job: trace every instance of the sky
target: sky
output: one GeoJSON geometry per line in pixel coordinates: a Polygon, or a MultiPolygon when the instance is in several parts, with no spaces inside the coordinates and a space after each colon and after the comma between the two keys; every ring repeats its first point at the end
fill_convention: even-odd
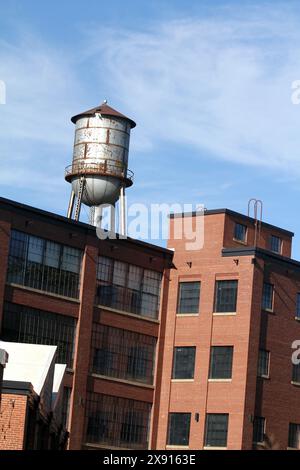
{"type": "Polygon", "coordinates": [[[300,106],[292,102],[292,83],[300,78],[300,3],[292,1],[234,1],[154,0],[102,1],[54,0],[50,2],[13,0],[0,1],[0,80],[6,85],[6,104],[0,104],[0,159],[1,163],[0,196],[65,215],[71,187],[64,180],[64,168],[71,163],[74,132],[70,117],[99,104],[106,98],[109,105],[138,122],[131,136],[129,167],[135,174],[135,184],[127,191],[128,203],[169,203],[202,204],[209,209],[226,207],[247,214],[248,200],[252,197],[263,200],[263,217],[265,221],[295,232],[293,257],[300,260],[300,220],[298,213],[300,190],[300,106]]]}

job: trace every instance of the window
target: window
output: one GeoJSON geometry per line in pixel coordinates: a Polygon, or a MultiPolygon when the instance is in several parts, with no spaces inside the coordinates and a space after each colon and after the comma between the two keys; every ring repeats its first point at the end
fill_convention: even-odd
{"type": "Polygon", "coordinates": [[[260,351],[259,349],[258,368],[258,376],[263,377],[269,377],[269,368],[270,356],[270,352],[266,350],[261,349],[260,351]]]}
{"type": "Polygon", "coordinates": [[[270,243],[270,247],[271,251],[272,251],[279,254],[281,253],[282,245],[282,241],[279,237],[272,235],[271,236],[270,243]]]}
{"type": "Polygon", "coordinates": [[[177,313],[182,314],[189,314],[198,313],[199,311],[200,286],[200,282],[181,282],[179,285],[179,291],[178,302],[177,313]]]}
{"type": "Polygon", "coordinates": [[[263,417],[254,417],[253,430],[253,442],[256,443],[262,443],[264,442],[265,430],[265,418],[263,417]]]}
{"type": "Polygon", "coordinates": [[[220,281],[216,281],[215,298],[215,304],[214,311],[221,313],[232,312],[236,312],[237,297],[237,293],[238,281],[236,280],[224,280],[220,281]]]}
{"type": "Polygon", "coordinates": [[[300,449],[300,424],[290,423],[289,426],[288,448],[300,449]]]}
{"type": "Polygon", "coordinates": [[[233,346],[213,346],[211,349],[209,379],[231,379],[232,375],[233,348],[233,346]]]}
{"type": "Polygon", "coordinates": [[[92,372],[101,375],[127,380],[135,381],[149,384],[153,383],[154,358],[155,354],[156,340],[154,337],[104,325],[94,323],[92,333],[91,363],[90,367],[92,372]]]}
{"type": "Polygon", "coordinates": [[[234,235],[234,239],[242,242],[246,242],[247,228],[245,225],[238,223],[235,224],[234,235]]]}
{"type": "Polygon", "coordinates": [[[168,434],[168,439],[167,441],[168,445],[179,446],[188,446],[189,444],[190,425],[191,417],[191,413],[169,413],[168,434]]]}
{"type": "Polygon", "coordinates": [[[96,303],[102,305],[124,311],[151,318],[158,318],[159,303],[161,279],[161,273],[125,263],[105,257],[100,256],[98,260],[97,279],[96,303]]]}
{"type": "Polygon", "coordinates": [[[71,317],[47,312],[11,303],[6,302],[4,306],[3,324],[1,338],[5,341],[51,345],[57,345],[57,352],[56,362],[61,363],[67,363],[68,367],[72,367],[73,361],[74,344],[76,325],[76,320],[71,317]]]}
{"type": "Polygon", "coordinates": [[[292,369],[292,382],[299,383],[300,383],[300,364],[293,364],[292,369]]]}
{"type": "Polygon", "coordinates": [[[274,285],[268,283],[264,283],[263,288],[262,303],[262,307],[263,309],[272,311],[273,309],[274,285]]]}
{"type": "Polygon", "coordinates": [[[7,282],[14,283],[40,290],[73,298],[79,298],[79,293],[80,271],[82,254],[81,250],[63,245],[37,237],[13,230],[11,235],[10,248],[8,263],[8,271],[7,282]]]}
{"type": "Polygon", "coordinates": [[[64,387],[63,391],[62,406],[62,422],[66,429],[69,429],[69,420],[70,406],[70,402],[72,389],[68,387],[64,387]]]}
{"type": "Polygon", "coordinates": [[[228,414],[206,414],[205,441],[205,447],[227,447],[228,420],[228,414]]]}
{"type": "Polygon", "coordinates": [[[296,319],[299,319],[300,321],[300,293],[297,293],[296,306],[296,319]]]}
{"type": "Polygon", "coordinates": [[[172,379],[193,379],[194,377],[195,355],[196,351],[196,347],[175,347],[174,350],[173,364],[173,368],[172,379]]]}
{"type": "Polygon", "coordinates": [[[151,404],[144,402],[101,394],[90,392],[87,394],[85,424],[86,434],[85,441],[91,443],[100,444],[109,447],[111,446],[116,447],[132,449],[148,449],[148,434],[151,404]]]}

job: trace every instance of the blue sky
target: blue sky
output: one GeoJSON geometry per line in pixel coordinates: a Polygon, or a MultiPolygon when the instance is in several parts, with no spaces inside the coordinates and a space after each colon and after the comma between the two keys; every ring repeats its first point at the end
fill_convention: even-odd
{"type": "Polygon", "coordinates": [[[135,173],[135,184],[128,192],[129,202],[158,203],[202,203],[208,208],[226,207],[245,213],[250,196],[264,201],[264,220],[296,232],[293,256],[300,259],[300,220],[298,213],[300,190],[300,107],[291,103],[291,83],[300,79],[300,2],[224,1],[123,1],[105,2],[90,0],[86,3],[66,0],[47,2],[12,0],[1,5],[0,28],[0,79],[5,81],[7,89],[7,104],[0,106],[0,148],[1,168],[0,195],[62,214],[66,212],[70,188],[63,178],[64,167],[71,162],[74,129],[70,117],[107,99],[109,104],[135,120],[138,126],[132,132],[129,166],[135,173]]]}

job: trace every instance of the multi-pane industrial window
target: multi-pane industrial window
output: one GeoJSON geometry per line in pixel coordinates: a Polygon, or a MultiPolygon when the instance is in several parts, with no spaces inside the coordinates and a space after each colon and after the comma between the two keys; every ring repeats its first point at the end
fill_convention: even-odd
{"type": "Polygon", "coordinates": [[[196,347],[174,347],[173,369],[172,378],[175,379],[193,379],[194,377],[195,355],[196,351],[196,347]]]}
{"type": "Polygon", "coordinates": [[[104,445],[104,446],[137,449],[148,449],[148,434],[151,404],[144,402],[101,394],[91,392],[87,394],[86,407],[85,427],[86,431],[86,442],[104,445]]]}
{"type": "Polygon", "coordinates": [[[188,446],[189,444],[190,425],[191,417],[191,413],[169,413],[168,431],[168,435],[167,444],[177,446],[188,446]]]}
{"type": "Polygon", "coordinates": [[[300,293],[297,293],[296,304],[296,319],[300,319],[300,293]]]}
{"type": "Polygon", "coordinates": [[[205,447],[227,447],[228,421],[228,414],[206,414],[205,441],[205,447]]]}
{"type": "Polygon", "coordinates": [[[210,366],[209,379],[231,379],[232,375],[233,348],[233,346],[211,346],[210,366]]]}
{"type": "Polygon", "coordinates": [[[292,369],[292,382],[299,383],[300,383],[300,364],[293,364],[292,369]]]}
{"type": "Polygon", "coordinates": [[[9,257],[7,282],[14,283],[45,291],[52,293],[74,298],[78,298],[79,294],[79,280],[82,254],[81,250],[66,246],[21,232],[13,230],[11,236],[9,257]]]}
{"type": "Polygon", "coordinates": [[[91,366],[91,371],[94,373],[121,379],[141,382],[149,384],[153,384],[153,374],[156,339],[150,336],[99,324],[94,324],[92,333],[91,366]]]}
{"type": "Polygon", "coordinates": [[[215,295],[215,302],[214,311],[219,313],[236,312],[238,280],[221,280],[216,282],[215,295]]]}
{"type": "Polygon", "coordinates": [[[200,287],[200,282],[198,281],[196,282],[181,282],[179,285],[179,291],[178,300],[177,313],[181,314],[198,313],[199,311],[200,287]]]}
{"type": "Polygon", "coordinates": [[[65,363],[72,368],[76,321],[74,318],[63,315],[56,314],[10,303],[5,303],[4,310],[1,338],[5,341],[51,345],[57,345],[57,354],[56,361],[59,363],[65,363]]]}
{"type": "Polygon", "coordinates": [[[235,224],[234,235],[234,239],[240,241],[244,242],[246,241],[247,227],[248,226],[238,223],[235,224]]]}
{"type": "Polygon", "coordinates": [[[259,350],[258,367],[258,376],[263,377],[269,377],[269,370],[270,356],[270,352],[266,350],[261,349],[259,350]]]}
{"type": "Polygon", "coordinates": [[[268,283],[264,283],[263,287],[262,304],[262,308],[266,310],[273,310],[273,303],[274,291],[274,287],[272,284],[268,283]]]}
{"type": "Polygon", "coordinates": [[[271,251],[272,251],[279,254],[281,253],[282,245],[282,240],[277,236],[271,235],[270,243],[270,247],[271,251]]]}
{"type": "Polygon", "coordinates": [[[98,304],[124,311],[151,318],[158,319],[159,302],[161,279],[161,273],[126,263],[100,256],[98,260],[96,302],[98,304]]]}
{"type": "Polygon", "coordinates": [[[263,417],[256,417],[258,416],[254,417],[253,428],[253,442],[256,443],[261,443],[264,441],[265,431],[265,418],[263,417]]]}
{"type": "Polygon", "coordinates": [[[292,423],[289,424],[289,428],[288,447],[291,448],[296,449],[300,449],[300,424],[292,423]]]}

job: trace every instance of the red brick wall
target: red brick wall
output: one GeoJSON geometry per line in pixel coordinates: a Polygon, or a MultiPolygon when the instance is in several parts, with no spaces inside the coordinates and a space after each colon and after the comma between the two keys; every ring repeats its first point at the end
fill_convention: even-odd
{"type": "Polygon", "coordinates": [[[3,394],[1,402],[0,425],[0,450],[23,450],[25,433],[27,405],[27,396],[11,394],[3,394]]]}

